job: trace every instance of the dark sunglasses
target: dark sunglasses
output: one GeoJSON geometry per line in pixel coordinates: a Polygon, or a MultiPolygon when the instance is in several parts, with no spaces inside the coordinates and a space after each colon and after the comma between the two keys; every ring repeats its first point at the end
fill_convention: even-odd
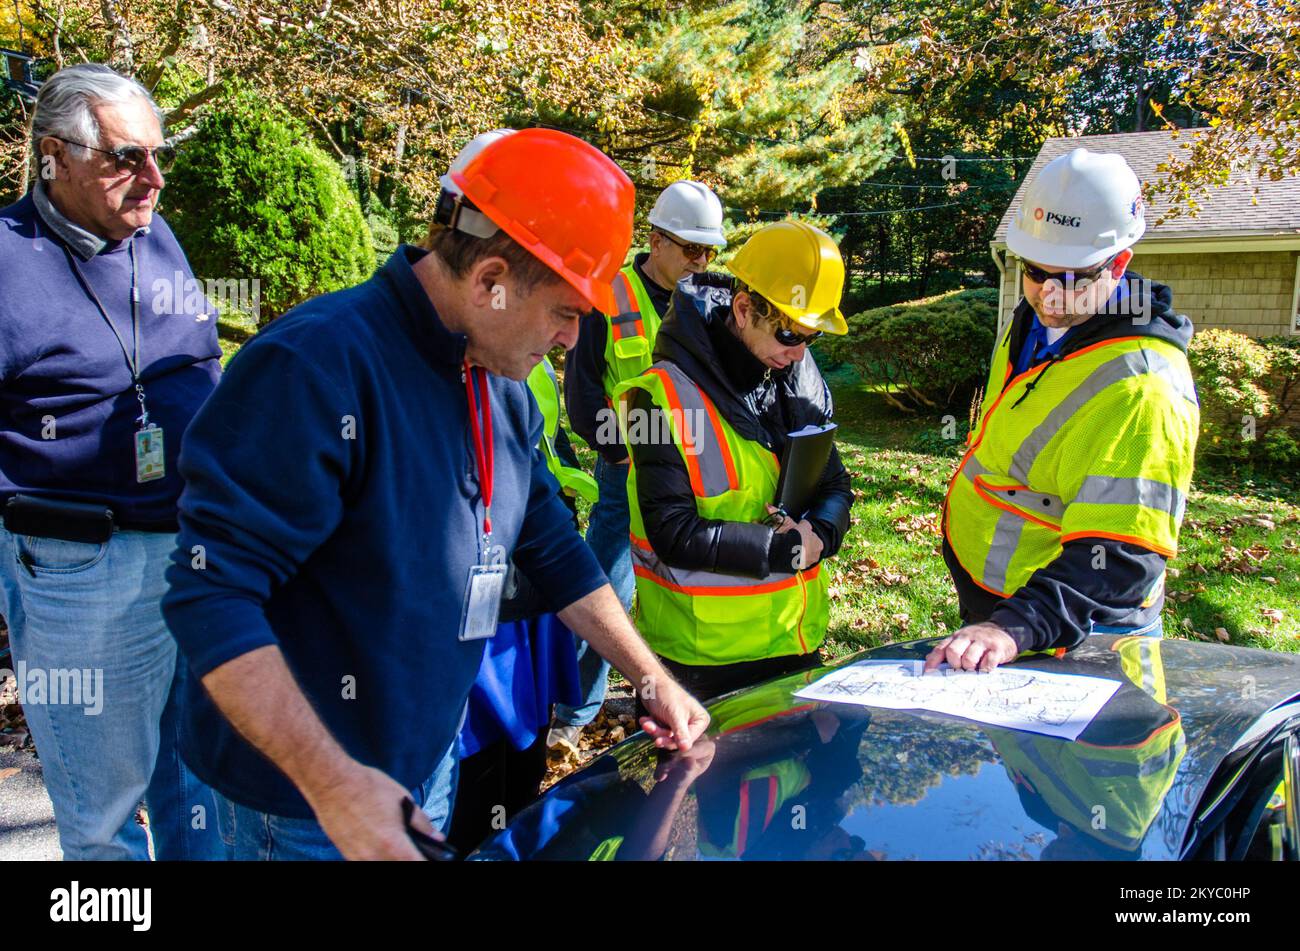
{"type": "Polygon", "coordinates": [[[694,243],[681,242],[667,232],[661,230],[657,232],[681,249],[688,260],[693,260],[703,255],[709,263],[717,256],[718,249],[711,246],[694,243]]]}
{"type": "MultiPolygon", "coordinates": [[[[791,347],[802,345],[810,345],[824,334],[820,331],[815,331],[810,334],[801,334],[785,325],[783,316],[777,316],[777,321],[779,325],[774,332],[774,337],[782,346],[791,347]]],[[[775,310],[771,302],[752,291],[747,291],[761,317],[766,320],[772,318],[775,310]]]]}
{"type": "Polygon", "coordinates": [[[807,335],[798,333],[786,327],[780,327],[774,333],[775,339],[784,346],[791,347],[801,345],[810,345],[824,334],[820,330],[807,335]]]}
{"type": "Polygon", "coordinates": [[[1104,272],[1109,268],[1114,259],[1113,257],[1086,271],[1072,271],[1050,272],[1022,260],[1021,264],[1026,275],[1036,283],[1043,284],[1050,280],[1054,280],[1060,283],[1063,288],[1071,288],[1077,291],[1085,289],[1101,277],[1104,272]]]}
{"type": "Polygon", "coordinates": [[[123,146],[110,151],[70,140],[59,138],[67,144],[74,145],[107,155],[114,159],[116,171],[121,172],[129,170],[137,174],[144,171],[151,156],[159,171],[165,174],[173,165],[176,155],[175,147],[164,145],[151,148],[134,145],[123,146]]]}

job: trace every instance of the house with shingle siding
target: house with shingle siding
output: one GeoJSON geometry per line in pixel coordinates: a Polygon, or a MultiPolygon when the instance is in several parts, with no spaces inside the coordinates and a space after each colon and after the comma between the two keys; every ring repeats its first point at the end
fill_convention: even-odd
{"type": "MultiPolygon", "coordinates": [[[[1173,288],[1175,309],[1189,316],[1197,329],[1225,328],[1256,337],[1300,334],[1300,176],[1274,181],[1260,179],[1249,169],[1236,172],[1229,183],[1200,198],[1201,208],[1197,217],[1184,215],[1156,225],[1170,204],[1164,194],[1147,202],[1147,230],[1134,249],[1130,270],[1173,288]]],[[[1047,162],[1076,148],[1122,154],[1143,184],[1159,180],[1158,163],[1180,159],[1194,132],[1158,132],[1051,138],[1046,140],[1000,223],[990,246],[1001,273],[999,323],[1008,319],[1022,296],[1020,263],[1006,246],[1006,233],[1028,183],[1047,162]]]]}

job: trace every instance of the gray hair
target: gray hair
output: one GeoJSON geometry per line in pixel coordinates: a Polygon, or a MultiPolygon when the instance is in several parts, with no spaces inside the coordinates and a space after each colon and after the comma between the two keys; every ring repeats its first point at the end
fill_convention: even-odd
{"type": "MultiPolygon", "coordinates": [[[[101,103],[122,103],[139,96],[150,104],[161,127],[163,116],[146,88],[134,79],[122,75],[102,64],[86,63],[70,66],[58,71],[40,86],[31,123],[31,152],[33,168],[40,162],[40,141],[47,136],[92,146],[100,145],[100,128],[91,109],[101,103]]],[[[84,158],[88,151],[79,147],[75,154],[84,158]]]]}

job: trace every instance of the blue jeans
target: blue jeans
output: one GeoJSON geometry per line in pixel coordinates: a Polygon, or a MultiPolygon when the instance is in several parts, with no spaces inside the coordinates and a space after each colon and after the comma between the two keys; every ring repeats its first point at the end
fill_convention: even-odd
{"type": "Polygon", "coordinates": [[[134,819],[142,797],[148,804],[157,859],[221,858],[212,792],[193,777],[176,756],[177,722],[174,687],[178,666],[177,648],[160,614],[160,600],[166,588],[163,572],[176,542],[172,534],[119,531],[107,543],[93,544],[14,535],[0,527],[0,606],[6,619],[27,722],[39,753],[65,860],[148,859],[147,835],[134,819]]]}
{"type": "MultiPolygon", "coordinates": [[[[594,472],[599,488],[599,498],[591,510],[586,541],[607,576],[625,610],[630,611],[635,588],[630,553],[627,487],[628,465],[610,465],[601,456],[597,461],[594,472]]],[[[595,718],[604,701],[610,665],[583,640],[577,641],[580,684],[583,700],[577,707],[556,704],[556,720],[564,724],[584,726],[595,718]]]]}
{"type": "MultiPolygon", "coordinates": [[[[218,802],[220,837],[229,859],[236,861],[340,861],[344,858],[316,820],[284,817],[241,805],[215,792],[218,802]]],[[[445,833],[445,825],[450,813],[450,797],[454,796],[457,759],[455,741],[426,784],[411,791],[412,799],[428,813],[431,808],[443,821],[433,820],[436,828],[445,833]],[[428,798],[432,790],[433,796],[442,798],[441,804],[428,798]]]]}
{"type": "Polygon", "coordinates": [[[316,820],[289,818],[247,808],[215,792],[218,803],[220,836],[230,860],[241,861],[342,861],[343,857],[316,820]]]}
{"type": "Polygon", "coordinates": [[[459,770],[459,742],[457,738],[452,743],[429,778],[423,785],[422,790],[423,810],[435,828],[445,835],[449,832],[451,816],[454,804],[459,770]]]}

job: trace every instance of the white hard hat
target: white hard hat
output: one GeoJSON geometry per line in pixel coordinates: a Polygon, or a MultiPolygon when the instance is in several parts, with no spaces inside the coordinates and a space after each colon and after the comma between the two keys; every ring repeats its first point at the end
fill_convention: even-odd
{"type": "Polygon", "coordinates": [[[668,186],[658,197],[649,215],[649,224],[669,233],[685,242],[723,247],[727,244],[722,232],[723,210],[720,200],[707,186],[695,181],[678,181],[668,186]]]}
{"type": "Polygon", "coordinates": [[[477,134],[462,148],[452,162],[447,172],[439,178],[441,188],[457,196],[462,194],[461,189],[454,182],[451,177],[452,173],[461,171],[488,145],[514,133],[514,129],[503,128],[477,134]]]}
{"type": "Polygon", "coordinates": [[[1025,260],[1066,269],[1084,269],[1097,265],[1139,241],[1146,228],[1140,182],[1122,155],[1078,148],[1047,163],[1025,190],[1023,199],[1008,229],[1007,244],[1012,253],[1025,260]]]}
{"type": "Polygon", "coordinates": [[[500,229],[494,222],[463,199],[462,189],[450,178],[453,173],[463,171],[476,156],[488,146],[514,133],[514,129],[498,129],[476,135],[457,154],[446,173],[439,178],[441,189],[434,218],[436,222],[479,238],[490,238],[500,229]]]}

